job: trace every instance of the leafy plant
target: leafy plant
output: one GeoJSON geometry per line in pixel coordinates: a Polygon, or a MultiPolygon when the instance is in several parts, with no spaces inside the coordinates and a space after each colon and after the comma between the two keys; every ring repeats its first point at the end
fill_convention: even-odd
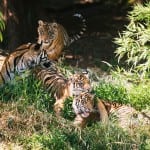
{"type": "Polygon", "coordinates": [[[130,22],[126,27],[126,30],[121,33],[117,39],[116,37],[114,42],[119,46],[115,52],[118,58],[118,61],[122,60],[126,62],[126,64],[132,71],[132,72],[136,73],[140,75],[140,77],[144,78],[146,74],[150,72],[150,2],[145,5],[137,4],[134,6],[133,10],[129,12],[128,18],[130,22]]]}
{"type": "Polygon", "coordinates": [[[95,93],[97,97],[104,99],[109,100],[116,102],[124,103],[124,104],[129,102],[129,100],[126,89],[122,86],[116,85],[114,85],[110,83],[100,82],[98,86],[94,89],[94,93],[95,93]]]}
{"type": "Polygon", "coordinates": [[[132,89],[128,90],[128,94],[130,102],[130,104],[131,104],[136,108],[140,110],[142,109],[149,108],[150,104],[150,89],[149,91],[150,87],[150,82],[144,83],[146,82],[142,83],[141,83],[137,85],[133,85],[132,89]]]}
{"type": "Polygon", "coordinates": [[[72,103],[73,99],[70,97],[69,99],[68,97],[64,103],[63,115],[62,116],[67,119],[72,120],[75,118],[75,113],[73,112],[72,103]]]}
{"type": "Polygon", "coordinates": [[[2,13],[0,11],[0,42],[4,41],[3,40],[2,31],[4,31],[5,27],[5,23],[4,22],[2,13]]]}

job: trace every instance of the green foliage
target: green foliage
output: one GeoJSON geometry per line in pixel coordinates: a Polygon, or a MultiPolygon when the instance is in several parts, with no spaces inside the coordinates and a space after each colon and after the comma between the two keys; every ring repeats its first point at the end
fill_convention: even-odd
{"type": "Polygon", "coordinates": [[[4,22],[2,13],[0,11],[0,42],[4,41],[3,40],[2,31],[4,31],[5,27],[5,23],[4,22]]]}
{"type": "Polygon", "coordinates": [[[145,77],[146,74],[149,73],[150,69],[150,24],[150,3],[147,3],[145,6],[138,4],[135,5],[133,10],[129,12],[128,18],[130,22],[129,25],[126,26],[126,30],[121,34],[120,34],[118,38],[115,39],[115,42],[118,46],[117,50],[115,52],[118,58],[118,61],[122,60],[121,59],[126,62],[127,66],[132,70],[132,72],[140,74],[141,77],[145,77]]]}
{"type": "Polygon", "coordinates": [[[95,88],[94,93],[95,93],[97,97],[104,99],[109,100],[116,102],[124,103],[124,104],[129,102],[129,100],[126,89],[122,86],[118,85],[114,85],[110,83],[109,83],[101,82],[103,83],[99,83],[99,85],[95,88]]]}
{"type": "Polygon", "coordinates": [[[150,104],[150,89],[149,91],[150,87],[150,82],[145,83],[145,82],[143,83],[139,83],[141,84],[135,85],[131,88],[133,89],[128,90],[128,92],[130,103],[131,104],[136,108],[140,110],[142,109],[149,108],[150,104]]]}
{"type": "Polygon", "coordinates": [[[136,136],[132,136],[125,132],[121,129],[116,126],[110,124],[107,126],[105,126],[101,124],[96,124],[93,126],[86,128],[81,131],[76,129],[76,130],[72,127],[68,125],[64,128],[63,126],[59,127],[58,126],[58,125],[54,126],[51,123],[51,127],[49,133],[43,134],[35,134],[32,136],[23,140],[25,141],[25,148],[28,149],[42,149],[46,150],[51,149],[60,150],[58,149],[67,150],[71,150],[69,149],[78,150],[82,149],[89,150],[97,150],[102,149],[109,150],[114,149],[112,150],[132,149],[135,147],[139,149],[139,150],[146,149],[144,148],[149,146],[146,142],[145,135],[140,135],[140,133],[136,136]]]}
{"type": "Polygon", "coordinates": [[[120,85],[115,85],[110,83],[102,82],[96,87],[95,88],[93,92],[96,96],[102,99],[107,100],[124,104],[129,104],[135,108],[139,110],[148,108],[150,105],[150,89],[150,82],[137,84],[138,85],[134,84],[130,87],[127,86],[127,87],[120,85]]]}
{"type": "Polygon", "coordinates": [[[54,129],[47,135],[43,134],[39,135],[35,135],[37,134],[33,135],[31,138],[30,137],[28,141],[27,139],[27,147],[31,149],[43,149],[45,150],[54,149],[56,150],[65,149],[66,136],[60,132],[60,130],[52,128],[54,129]]]}
{"type": "Polygon", "coordinates": [[[1,90],[0,99],[1,100],[4,102],[13,102],[23,100],[25,106],[26,105],[33,105],[38,109],[43,111],[47,110],[48,111],[52,111],[53,109],[54,98],[53,100],[51,97],[42,86],[40,82],[36,80],[35,79],[33,76],[29,76],[22,79],[17,79],[17,77],[10,83],[6,84],[3,88],[0,89],[1,90]]]}
{"type": "Polygon", "coordinates": [[[75,118],[75,113],[73,111],[72,107],[72,103],[73,99],[71,97],[67,99],[66,100],[64,104],[63,115],[62,116],[67,119],[72,120],[75,118]]]}

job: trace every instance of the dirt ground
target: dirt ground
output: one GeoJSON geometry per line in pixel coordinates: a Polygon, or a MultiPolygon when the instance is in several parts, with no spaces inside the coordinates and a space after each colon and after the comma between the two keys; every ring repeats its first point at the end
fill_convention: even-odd
{"type": "Polygon", "coordinates": [[[107,9],[102,7],[104,6],[96,5],[91,5],[93,6],[72,9],[69,11],[59,12],[55,14],[61,24],[63,24],[68,31],[73,33],[79,30],[79,26],[77,26],[77,21],[73,20],[72,14],[78,12],[80,13],[86,18],[87,22],[87,30],[84,36],[79,40],[73,43],[69,48],[65,50],[65,54],[68,56],[66,60],[67,63],[76,66],[83,68],[90,67],[101,66],[103,65],[101,61],[106,61],[110,63],[116,61],[115,55],[114,52],[116,48],[116,46],[113,41],[115,37],[118,37],[118,33],[125,29],[125,26],[128,22],[126,15],[127,17],[127,11],[125,10],[120,10],[116,11],[114,7],[114,9],[107,9]],[[71,55],[72,57],[73,58],[69,59],[71,55]]]}

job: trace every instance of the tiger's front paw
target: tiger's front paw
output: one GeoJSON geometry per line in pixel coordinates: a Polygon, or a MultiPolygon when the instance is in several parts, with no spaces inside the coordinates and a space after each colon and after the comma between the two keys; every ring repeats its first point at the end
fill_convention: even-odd
{"type": "Polygon", "coordinates": [[[54,110],[56,114],[57,117],[61,117],[62,115],[62,109],[63,111],[62,107],[61,107],[57,104],[54,105],[54,110]]]}
{"type": "Polygon", "coordinates": [[[74,126],[80,128],[84,128],[86,125],[86,119],[82,118],[81,116],[77,115],[73,123],[74,126]]]}

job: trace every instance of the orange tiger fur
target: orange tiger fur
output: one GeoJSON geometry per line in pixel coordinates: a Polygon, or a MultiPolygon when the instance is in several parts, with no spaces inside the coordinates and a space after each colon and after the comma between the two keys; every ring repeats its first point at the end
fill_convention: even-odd
{"type": "Polygon", "coordinates": [[[70,44],[76,40],[78,40],[81,36],[86,30],[86,27],[85,20],[82,16],[81,14],[76,14],[73,16],[80,18],[82,21],[82,27],[81,31],[77,34],[76,33],[73,37],[69,37],[69,36],[66,30],[62,25],[57,23],[58,22],[53,22],[51,23],[40,20],[38,22],[39,25],[37,31],[38,29],[38,43],[43,43],[43,47],[47,52],[48,56],[50,60],[57,60],[59,57],[61,53],[64,48],[64,47],[68,47],[70,44]]]}

